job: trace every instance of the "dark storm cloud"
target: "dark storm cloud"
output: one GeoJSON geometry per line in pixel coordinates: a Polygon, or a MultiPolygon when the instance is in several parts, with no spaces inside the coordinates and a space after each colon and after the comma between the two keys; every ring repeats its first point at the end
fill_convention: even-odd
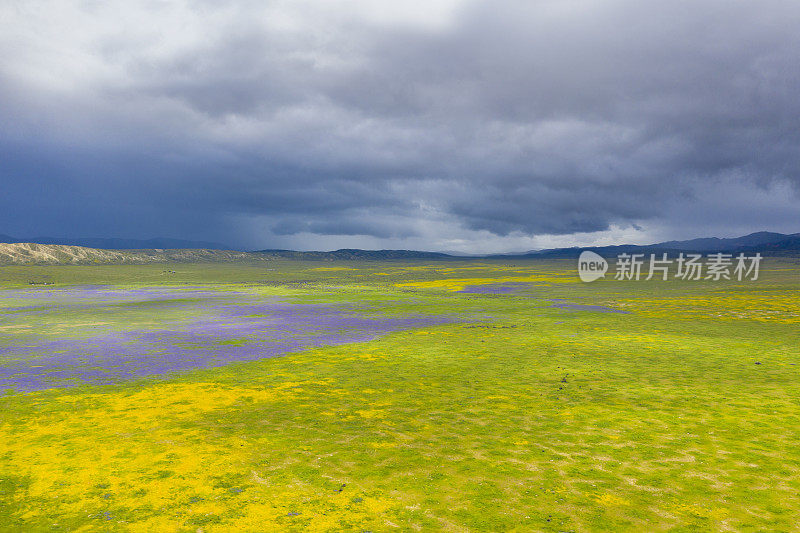
{"type": "Polygon", "coordinates": [[[41,43],[42,32],[73,21],[31,17],[9,22],[28,27],[1,40],[0,149],[3,156],[0,233],[118,233],[213,238],[251,246],[269,244],[270,235],[362,235],[394,240],[423,235],[426,222],[462,240],[486,231],[499,236],[593,232],[645,223],[658,235],[683,230],[688,212],[697,228],[790,229],[800,213],[784,206],[769,218],[739,209],[754,195],[781,203],[800,190],[800,100],[800,5],[794,2],[703,1],[658,3],[627,1],[541,2],[463,2],[442,24],[390,23],[359,17],[359,12],[302,2],[294,9],[242,2],[223,7],[197,2],[182,10],[138,14],[161,24],[151,29],[112,21],[102,7],[68,9],[80,35],[41,43]]]}

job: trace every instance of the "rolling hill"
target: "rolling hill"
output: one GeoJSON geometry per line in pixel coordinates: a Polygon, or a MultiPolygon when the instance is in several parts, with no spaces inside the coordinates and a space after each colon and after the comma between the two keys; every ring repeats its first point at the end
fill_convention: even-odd
{"type": "Polygon", "coordinates": [[[0,265],[19,264],[133,264],[191,262],[225,262],[265,260],[269,257],[260,258],[253,253],[202,249],[183,249],[163,250],[157,249],[135,250],[107,250],[76,246],[29,243],[8,243],[0,245],[0,265]]]}
{"type": "Polygon", "coordinates": [[[207,241],[195,241],[160,237],[148,239],[104,238],[94,238],[90,237],[78,238],[46,237],[17,238],[6,235],[0,235],[0,243],[32,243],[54,245],[76,246],[109,250],[173,249],[199,249],[232,250],[232,248],[224,244],[207,241]]]}

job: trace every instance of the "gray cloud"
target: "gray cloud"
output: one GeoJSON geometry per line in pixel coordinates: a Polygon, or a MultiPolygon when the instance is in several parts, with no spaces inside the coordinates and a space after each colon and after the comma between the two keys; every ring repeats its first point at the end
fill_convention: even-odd
{"type": "Polygon", "coordinates": [[[375,6],[300,1],[293,5],[246,2],[173,5],[122,3],[115,5],[43,2],[35,13],[23,1],[0,8],[0,102],[0,133],[1,233],[109,234],[145,237],[155,235],[224,240],[244,246],[305,245],[320,236],[352,236],[348,242],[471,250],[523,246],[543,235],[607,234],[617,228],[645,228],[633,236],[643,240],[765,229],[796,231],[800,212],[784,202],[799,195],[800,93],[800,6],[790,1],[734,2],[715,0],[645,3],[630,0],[562,2],[500,0],[489,3],[465,1],[437,12],[436,24],[413,12],[376,16],[375,6]],[[759,210],[741,209],[758,196],[759,210]]]}

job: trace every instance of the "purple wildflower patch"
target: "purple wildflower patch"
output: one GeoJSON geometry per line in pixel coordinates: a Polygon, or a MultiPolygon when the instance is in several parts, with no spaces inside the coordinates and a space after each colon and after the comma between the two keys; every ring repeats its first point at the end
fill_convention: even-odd
{"type": "Polygon", "coordinates": [[[279,301],[258,301],[242,304],[242,300],[255,300],[252,296],[208,291],[165,289],[140,289],[128,291],[113,289],[83,289],[35,292],[37,299],[49,300],[52,305],[82,305],[88,301],[108,304],[198,298],[197,302],[180,302],[175,304],[191,306],[206,315],[187,323],[170,324],[169,328],[123,331],[78,338],[35,338],[21,346],[0,346],[0,390],[11,389],[23,392],[85,384],[107,384],[134,378],[175,373],[273,357],[309,348],[368,341],[389,332],[450,322],[450,318],[436,316],[385,317],[359,315],[342,306],[326,304],[296,304],[279,301]]]}
{"type": "Polygon", "coordinates": [[[509,294],[518,292],[529,285],[526,283],[506,283],[502,284],[470,285],[457,292],[472,294],[509,294]]]}

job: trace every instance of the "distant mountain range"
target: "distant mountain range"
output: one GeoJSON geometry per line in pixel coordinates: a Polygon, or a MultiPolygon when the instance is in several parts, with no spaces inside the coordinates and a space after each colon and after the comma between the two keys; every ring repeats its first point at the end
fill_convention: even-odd
{"type": "MultiPolygon", "coordinates": [[[[652,246],[659,248],[674,249],[694,251],[731,251],[746,247],[751,247],[780,242],[793,236],[791,235],[771,232],[759,232],[736,238],[700,238],[683,241],[669,241],[657,244],[652,246]]],[[[797,234],[793,235],[797,238],[797,234]]]]}
{"type": "Polygon", "coordinates": [[[155,249],[199,249],[232,250],[229,246],[215,242],[186,240],[166,238],[138,239],[110,238],[64,238],[50,237],[16,238],[5,235],[0,235],[0,243],[31,243],[57,245],[76,246],[109,250],[132,250],[155,249]]]}
{"type": "Polygon", "coordinates": [[[415,259],[456,259],[457,257],[444,253],[406,250],[378,250],[344,249],[326,252],[316,251],[302,252],[298,251],[274,249],[267,249],[250,253],[280,258],[304,260],[392,260],[415,259]]]}
{"type": "Polygon", "coordinates": [[[593,247],[577,247],[546,249],[519,254],[493,255],[488,257],[497,258],[551,258],[576,257],[584,250],[589,249],[603,256],[615,256],[622,253],[665,253],[674,254],[691,252],[704,254],[720,252],[727,253],[762,253],[762,255],[772,255],[797,254],[800,250],[800,233],[788,234],[769,232],[757,232],[745,236],[733,238],[702,238],[680,241],[669,241],[647,245],[621,245],[593,247]]]}
{"type": "Polygon", "coordinates": [[[648,245],[625,245],[594,247],[578,247],[549,249],[516,254],[473,256],[466,257],[436,252],[405,250],[377,250],[343,249],[332,251],[301,251],[270,249],[248,252],[234,251],[220,244],[160,238],[147,240],[117,239],[41,239],[33,243],[0,235],[0,250],[0,264],[132,264],[186,262],[260,262],[280,259],[314,261],[456,260],[485,259],[537,259],[577,257],[582,250],[589,249],[603,256],[612,257],[622,253],[668,253],[672,255],[689,252],[706,254],[716,252],[773,255],[800,255],[800,233],[790,234],[759,232],[736,238],[704,238],[681,241],[670,241],[648,245]],[[89,242],[98,246],[88,246],[89,242]]]}

